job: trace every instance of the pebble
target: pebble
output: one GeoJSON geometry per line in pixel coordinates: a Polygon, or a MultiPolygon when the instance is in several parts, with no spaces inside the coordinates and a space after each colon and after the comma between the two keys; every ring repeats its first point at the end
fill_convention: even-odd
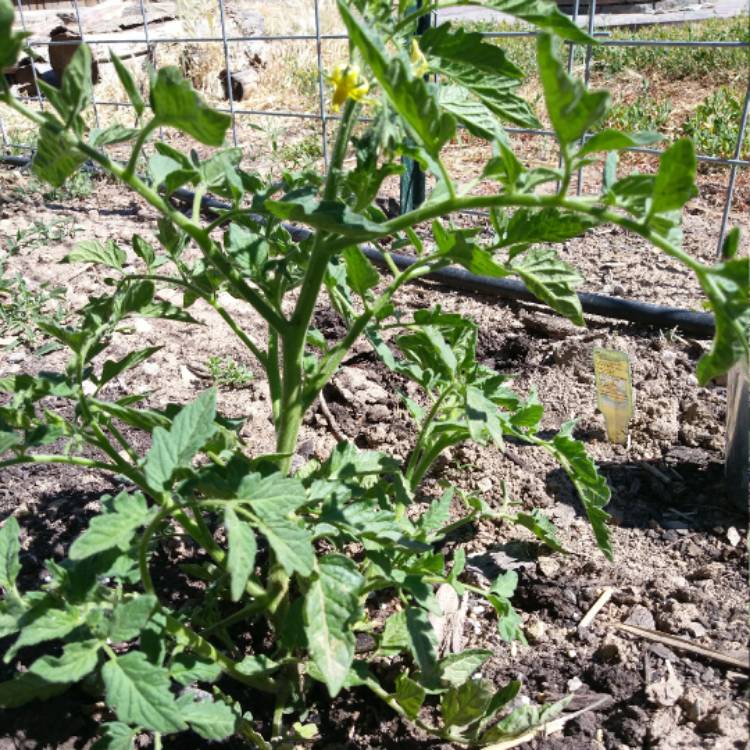
{"type": "Polygon", "coordinates": [[[132,323],[133,327],[136,333],[143,334],[149,333],[153,331],[153,326],[149,322],[142,318],[133,318],[132,323]]]}
{"type": "Polygon", "coordinates": [[[560,564],[552,558],[548,557],[543,557],[538,560],[537,567],[541,574],[549,578],[555,577],[560,570],[560,564]]]}
{"type": "Polygon", "coordinates": [[[544,622],[536,618],[532,618],[523,630],[531,643],[542,641],[545,637],[546,633],[546,626],[544,622]]]}
{"type": "Polygon", "coordinates": [[[158,374],[160,370],[160,368],[158,364],[151,362],[145,362],[142,367],[144,373],[149,376],[154,376],[158,374]]]}
{"type": "Polygon", "coordinates": [[[477,485],[477,489],[482,492],[486,493],[491,491],[493,487],[493,481],[488,477],[484,477],[477,485]]]}
{"type": "Polygon", "coordinates": [[[726,536],[729,543],[735,548],[741,541],[741,536],[735,527],[730,527],[727,531],[726,536]]]}
{"type": "Polygon", "coordinates": [[[7,361],[12,364],[16,364],[22,362],[26,356],[24,352],[20,351],[10,353],[7,357],[7,361]]]}
{"type": "Polygon", "coordinates": [[[578,690],[584,686],[584,684],[578,677],[574,677],[567,681],[567,690],[570,692],[574,692],[578,690]]]}
{"type": "Polygon", "coordinates": [[[635,605],[632,609],[628,617],[625,621],[625,624],[652,630],[655,629],[655,621],[653,616],[647,608],[641,605],[635,605]]]}

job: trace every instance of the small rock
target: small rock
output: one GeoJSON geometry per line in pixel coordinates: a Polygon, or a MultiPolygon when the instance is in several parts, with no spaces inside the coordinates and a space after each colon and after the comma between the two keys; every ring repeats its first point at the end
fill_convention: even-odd
{"type": "Polygon", "coordinates": [[[677,657],[675,653],[661,643],[650,644],[649,651],[660,658],[672,662],[677,661],[677,657]]]}
{"type": "Polygon", "coordinates": [[[531,618],[524,628],[524,631],[528,639],[533,643],[537,643],[545,639],[546,631],[546,624],[541,620],[537,618],[531,618]]]}
{"type": "Polygon", "coordinates": [[[741,536],[735,527],[730,527],[727,531],[726,536],[731,546],[736,547],[741,541],[741,536]]]}
{"type": "Polygon", "coordinates": [[[625,624],[631,625],[651,630],[655,629],[655,621],[653,616],[647,608],[641,605],[635,605],[632,609],[627,619],[625,620],[625,624]]]}
{"type": "Polygon", "coordinates": [[[680,713],[679,707],[673,706],[674,707],[664,708],[656,711],[653,716],[649,725],[649,736],[653,743],[667,736],[675,730],[678,724],[680,713]]]}
{"type": "Polygon", "coordinates": [[[179,370],[180,377],[183,383],[189,385],[198,380],[197,376],[192,373],[188,368],[183,365],[180,365],[179,370]]]}
{"type": "Polygon", "coordinates": [[[646,686],[645,691],[647,697],[650,702],[661,707],[670,707],[675,705],[683,694],[684,690],[682,683],[676,674],[670,662],[666,662],[666,673],[664,677],[646,686]]]}
{"type": "Polygon", "coordinates": [[[97,388],[96,384],[89,380],[85,380],[82,384],[82,390],[85,395],[90,396],[96,392],[97,388]]]}
{"type": "Polygon", "coordinates": [[[707,631],[705,627],[700,623],[696,621],[692,621],[687,624],[685,629],[695,638],[700,638],[706,635],[707,631]]]}
{"type": "Polygon", "coordinates": [[[142,367],[144,373],[149,376],[154,376],[158,374],[160,370],[159,365],[153,362],[145,362],[142,367]]]}
{"type": "Polygon", "coordinates": [[[491,491],[493,487],[493,482],[488,476],[479,481],[477,485],[477,489],[481,492],[487,493],[491,491]]]}
{"type": "Polygon", "coordinates": [[[23,361],[26,356],[24,352],[20,351],[15,351],[7,355],[7,359],[8,363],[13,364],[17,364],[23,361]]]}
{"type": "Polygon", "coordinates": [[[712,708],[712,704],[709,694],[694,687],[689,687],[680,700],[680,705],[683,710],[686,719],[697,724],[703,721],[708,715],[712,708]]]}
{"type": "Polygon", "coordinates": [[[377,423],[389,421],[391,416],[391,410],[384,404],[376,404],[367,409],[367,420],[373,423],[377,423]]]}
{"type": "Polygon", "coordinates": [[[574,692],[578,690],[584,686],[584,684],[578,677],[574,677],[567,681],[567,688],[568,692],[574,692]]]}
{"type": "Polygon", "coordinates": [[[142,318],[133,318],[132,323],[133,327],[136,333],[143,334],[149,333],[153,331],[153,326],[149,322],[142,318]]]}
{"type": "Polygon", "coordinates": [[[549,578],[555,577],[560,572],[560,564],[552,558],[548,557],[541,557],[537,563],[537,568],[541,574],[549,578]]]}

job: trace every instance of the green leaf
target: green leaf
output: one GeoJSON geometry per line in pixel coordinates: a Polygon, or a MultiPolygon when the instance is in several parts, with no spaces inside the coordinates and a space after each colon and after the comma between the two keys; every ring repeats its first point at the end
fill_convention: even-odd
{"type": "Polygon", "coordinates": [[[318,561],[317,575],[311,583],[305,595],[304,618],[310,656],[322,674],[331,697],[337,695],[343,686],[354,658],[355,638],[352,626],[361,614],[358,596],[363,580],[354,562],[341,555],[331,554],[323,557],[318,561]]]}
{"type": "Polygon", "coordinates": [[[570,478],[577,490],[592,527],[598,545],[607,558],[612,560],[613,555],[606,522],[610,515],[603,508],[609,503],[611,494],[605,478],[600,475],[594,462],[586,452],[584,445],[572,437],[573,423],[567,422],[550,443],[542,443],[555,456],[570,478]]]}
{"type": "Polygon", "coordinates": [[[136,493],[132,495],[122,491],[113,501],[114,512],[101,514],[92,518],[86,531],[77,538],[70,547],[69,555],[72,560],[80,560],[110,549],[118,548],[124,551],[130,547],[135,531],[149,521],[152,515],[142,494],[136,493]]]}
{"type": "Polygon", "coordinates": [[[0,683],[0,709],[13,709],[35,700],[44,700],[60,694],[66,691],[70,685],[64,684],[50,683],[38,676],[28,671],[16,675],[13,679],[0,683]]]}
{"type": "Polygon", "coordinates": [[[537,508],[530,513],[520,512],[513,518],[514,522],[526,528],[530,531],[541,541],[553,550],[562,552],[565,551],[557,537],[557,530],[552,521],[548,518],[537,508]]]}
{"type": "Polygon", "coordinates": [[[7,591],[15,589],[15,582],[21,568],[19,559],[20,545],[19,537],[20,531],[18,520],[13,516],[9,516],[0,529],[0,586],[7,591]]]}
{"type": "Polygon", "coordinates": [[[523,72],[507,58],[505,51],[497,45],[487,42],[481,33],[467,31],[460,26],[453,26],[449,21],[427,29],[419,38],[419,47],[426,56],[432,56],[461,63],[478,70],[511,78],[523,79],[523,72]]]}
{"type": "Polygon", "coordinates": [[[500,636],[507,642],[518,641],[525,644],[526,640],[523,631],[521,618],[507,598],[489,592],[486,596],[488,602],[492,605],[496,612],[498,619],[497,625],[500,636]]]}
{"type": "Polygon", "coordinates": [[[138,234],[134,234],[132,238],[132,243],[133,249],[137,256],[141,258],[149,269],[154,266],[156,260],[156,256],[152,246],[138,234]]]}
{"type": "Polygon", "coordinates": [[[232,708],[224,702],[207,700],[195,701],[180,700],[180,710],[183,718],[189,723],[191,728],[204,739],[217,742],[223,740],[234,733],[238,718],[232,708]]]}
{"type": "Polygon", "coordinates": [[[97,240],[89,240],[78,243],[64,258],[63,262],[74,263],[78,262],[98,264],[121,271],[127,259],[126,253],[112,240],[102,243],[97,240]]]}
{"type": "Polygon", "coordinates": [[[529,290],[539,299],[578,325],[585,325],[581,304],[575,289],[584,280],[574,267],[560,259],[553,248],[535,247],[511,261],[511,268],[523,281],[529,290]]]}
{"type": "Polygon", "coordinates": [[[157,153],[149,159],[148,170],[151,177],[152,183],[155,188],[163,188],[166,193],[170,194],[187,183],[196,182],[199,176],[197,171],[193,168],[182,168],[178,162],[168,156],[157,153]]]}
{"type": "Polygon", "coordinates": [[[163,346],[155,346],[131,352],[119,360],[106,360],[103,365],[101,374],[99,378],[99,388],[123,372],[136,366],[150,358],[155,353],[160,350],[163,346]]]}
{"type": "Polygon", "coordinates": [[[409,645],[413,656],[421,672],[421,683],[428,687],[438,686],[439,682],[439,669],[437,661],[437,637],[425,610],[417,607],[409,607],[405,612],[406,626],[409,638],[409,645]]]}
{"type": "Polygon", "coordinates": [[[426,691],[422,686],[410,678],[406,673],[402,673],[396,678],[395,685],[396,689],[395,696],[396,700],[403,709],[409,718],[414,719],[417,717],[426,697],[426,691]]]}
{"type": "Polygon", "coordinates": [[[553,704],[546,704],[542,706],[532,705],[527,705],[517,708],[482,735],[479,741],[483,744],[499,742],[505,739],[513,739],[534,728],[540,727],[558,716],[569,702],[571,698],[565,698],[553,704]]]}
{"type": "Polygon", "coordinates": [[[224,521],[227,532],[228,542],[227,568],[230,575],[230,591],[232,600],[238,602],[243,595],[248,578],[253,573],[257,548],[255,536],[250,525],[240,520],[231,506],[225,506],[224,521]]]}
{"type": "Polygon", "coordinates": [[[375,238],[383,234],[382,226],[374,222],[340,202],[328,200],[320,200],[313,194],[306,192],[300,195],[288,195],[282,200],[266,200],[262,206],[277,218],[287,221],[303,223],[315,228],[320,229],[359,241],[375,238]]]}
{"type": "Polygon", "coordinates": [[[709,300],[715,316],[716,330],[711,350],[700,358],[696,371],[699,382],[704,385],[714,378],[728,371],[735,363],[739,363],[747,371],[750,366],[750,346],[748,342],[750,327],[750,262],[747,257],[731,259],[711,268],[701,271],[698,275],[702,287],[709,300]]]}
{"type": "Polygon", "coordinates": [[[502,246],[511,246],[521,244],[552,243],[559,243],[582,235],[589,229],[600,224],[598,220],[592,217],[579,215],[554,207],[540,209],[522,208],[514,211],[497,242],[502,246]]]}
{"type": "Polygon", "coordinates": [[[176,469],[189,467],[194,456],[206,443],[216,430],[216,389],[208,389],[195,400],[179,411],[168,431],[160,427],[154,428],[152,445],[145,457],[144,472],[149,486],[158,492],[163,491],[171,480],[176,469]]]}
{"type": "Polygon", "coordinates": [[[137,117],[141,117],[145,109],[145,103],[129,71],[120,58],[110,48],[110,57],[118,77],[136,113],[137,117]]]}
{"type": "Polygon", "coordinates": [[[310,533],[302,526],[300,522],[283,518],[274,513],[268,513],[264,515],[258,514],[258,529],[266,538],[283,568],[290,575],[297,573],[304,577],[308,577],[313,571],[315,556],[310,533]]]}
{"type": "Polygon", "coordinates": [[[380,275],[370,261],[356,245],[345,249],[342,254],[346,265],[348,281],[353,290],[362,297],[366,296],[367,291],[376,286],[380,279],[380,275]]]}
{"type": "Polygon", "coordinates": [[[406,621],[406,614],[402,609],[389,616],[386,620],[384,628],[380,638],[378,654],[385,656],[392,656],[405,651],[410,647],[410,639],[406,621]]]}
{"type": "Polygon", "coordinates": [[[124,603],[120,603],[115,607],[109,633],[109,638],[116,643],[128,641],[140,635],[158,604],[157,598],[150,594],[142,594],[124,603]]]}
{"type": "Polygon", "coordinates": [[[60,657],[48,656],[39,657],[30,667],[29,671],[50,683],[76,683],[96,668],[101,642],[97,640],[80,641],[66,644],[60,657]]]}
{"type": "Polygon", "coordinates": [[[691,199],[697,196],[698,192],[695,183],[697,164],[694,145],[691,139],[686,138],[677,141],[662,154],[653,187],[651,210],[649,219],[656,214],[679,210],[691,199]]]}
{"type": "Polygon", "coordinates": [[[439,99],[440,106],[454,116],[459,123],[464,126],[473,135],[488,141],[503,140],[507,137],[505,131],[493,111],[481,101],[471,97],[465,87],[453,85],[440,86],[439,99]]]}
{"type": "Polygon", "coordinates": [[[56,639],[65,637],[84,622],[83,617],[79,609],[71,607],[64,609],[46,607],[35,609],[22,616],[20,620],[21,631],[19,636],[13,644],[6,652],[4,656],[4,660],[7,664],[21,648],[56,639]]]}
{"type": "Polygon", "coordinates": [[[480,389],[469,385],[466,389],[466,396],[465,411],[469,432],[473,440],[481,444],[486,444],[489,437],[498,448],[502,448],[504,443],[503,436],[503,428],[498,407],[482,393],[480,389]]]}
{"type": "Polygon", "coordinates": [[[126,127],[118,123],[114,123],[106,128],[92,130],[90,134],[90,142],[91,146],[98,148],[109,145],[123,143],[132,140],[137,136],[139,131],[135,129],[126,127]]]}
{"type": "Polygon", "coordinates": [[[450,510],[454,493],[454,487],[451,486],[445,490],[439,499],[433,501],[419,520],[418,524],[419,528],[429,534],[437,531],[449,523],[450,519],[450,510]]]}
{"type": "Polygon", "coordinates": [[[125,723],[138,725],[150,730],[167,733],[181,731],[187,728],[180,709],[170,691],[170,682],[167,670],[152,664],[143,652],[133,651],[107,662],[102,669],[102,676],[105,687],[107,704],[113,708],[119,720],[125,723]]]}
{"type": "Polygon", "coordinates": [[[448,655],[440,661],[439,667],[442,680],[454,687],[458,687],[464,684],[492,655],[491,651],[479,649],[469,649],[462,652],[448,655]]]}
{"type": "Polygon", "coordinates": [[[451,688],[441,696],[440,707],[442,719],[446,726],[452,726],[463,727],[480,718],[485,712],[493,695],[493,689],[492,684],[485,680],[468,680],[459,686],[451,688]]]}
{"type": "Polygon", "coordinates": [[[510,15],[553,33],[563,39],[581,43],[595,43],[594,39],[587,34],[572,21],[570,17],[561,12],[554,2],[547,0],[485,0],[481,5],[510,15]]]}
{"type": "Polygon", "coordinates": [[[190,82],[184,78],[178,68],[171,66],[160,69],[151,84],[150,101],[156,119],[159,124],[176,128],[206,145],[217,147],[222,145],[227,130],[231,123],[231,116],[213,110],[204,103],[193,88],[190,82]]]}
{"type": "Polygon", "coordinates": [[[92,746],[92,750],[133,750],[134,746],[134,741],[139,733],[139,728],[133,728],[121,722],[108,722],[102,725],[102,734],[99,740],[92,746]]]}
{"type": "Polygon", "coordinates": [[[250,503],[254,512],[261,513],[264,517],[274,514],[278,516],[287,516],[306,503],[305,487],[298,479],[277,472],[268,476],[264,477],[257,473],[249,474],[243,478],[236,491],[236,495],[239,500],[250,503]]]}
{"type": "Polygon", "coordinates": [[[561,143],[564,148],[578,140],[590,129],[603,119],[609,109],[610,99],[608,92],[588,92],[583,84],[569,75],[560,59],[559,44],[548,34],[540,34],[537,41],[537,54],[541,79],[548,113],[554,129],[561,143]]]}
{"type": "Polygon", "coordinates": [[[0,0],[0,75],[5,68],[10,68],[16,63],[23,48],[25,38],[31,34],[25,33],[14,32],[12,29],[14,17],[14,10],[10,0],[0,0]]]}
{"type": "MultiPolygon", "coordinates": [[[[172,679],[184,686],[199,682],[214,682],[221,676],[221,667],[216,662],[204,659],[193,653],[181,652],[175,656],[169,668],[169,672],[172,679]]],[[[244,661],[237,666],[243,671],[240,666],[244,661]]]]}
{"type": "Polygon", "coordinates": [[[642,146],[651,145],[664,139],[659,133],[651,132],[625,133],[611,129],[603,129],[585,141],[576,154],[577,158],[582,158],[593,153],[605,151],[615,151],[642,146]]]}
{"type": "Polygon", "coordinates": [[[450,231],[445,229],[437,219],[432,225],[433,235],[442,255],[453,262],[458,263],[474,274],[492,277],[503,277],[509,275],[509,271],[503,266],[495,262],[491,254],[479,245],[464,231],[450,231]]]}
{"type": "Polygon", "coordinates": [[[346,0],[337,0],[340,15],[347,29],[351,45],[357,48],[393,106],[406,123],[417,140],[431,156],[435,157],[455,132],[455,120],[451,115],[440,110],[435,93],[421,77],[415,77],[407,60],[401,57],[391,59],[376,31],[364,19],[355,16],[346,0]]]}
{"type": "Polygon", "coordinates": [[[20,434],[3,430],[0,433],[0,455],[5,452],[17,446],[21,445],[24,441],[23,437],[20,434]]]}
{"type": "Polygon", "coordinates": [[[37,143],[37,148],[32,161],[32,171],[40,179],[55,187],[61,187],[67,178],[77,171],[85,160],[85,156],[75,148],[71,146],[61,133],[55,128],[49,125],[43,125],[39,130],[39,137],[37,143]]]}
{"type": "Polygon", "coordinates": [[[490,589],[491,592],[503,598],[509,599],[513,596],[518,584],[518,574],[514,571],[510,570],[498,576],[493,583],[490,589]]]}
{"type": "Polygon", "coordinates": [[[80,134],[81,129],[77,127],[75,121],[92,100],[93,93],[92,76],[92,58],[90,48],[85,44],[81,44],[76,49],[70,61],[66,66],[62,75],[60,98],[65,105],[65,109],[59,112],[65,120],[65,127],[73,127],[80,134]]]}

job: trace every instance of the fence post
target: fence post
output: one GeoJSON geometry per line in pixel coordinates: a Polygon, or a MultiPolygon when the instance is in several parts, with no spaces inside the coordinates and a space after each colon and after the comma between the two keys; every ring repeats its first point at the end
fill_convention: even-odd
{"type": "MultiPolygon", "coordinates": [[[[400,179],[400,213],[405,213],[414,209],[424,202],[426,195],[426,178],[418,163],[409,157],[402,160],[405,170],[400,179]]],[[[416,37],[422,34],[431,26],[431,14],[426,14],[417,19],[416,37]]],[[[423,0],[415,0],[414,4],[410,9],[409,13],[420,9],[423,5],[423,0]]]]}

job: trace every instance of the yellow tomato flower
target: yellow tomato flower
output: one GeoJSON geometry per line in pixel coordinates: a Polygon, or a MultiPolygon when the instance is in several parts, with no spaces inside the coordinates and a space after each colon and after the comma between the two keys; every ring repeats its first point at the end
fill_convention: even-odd
{"type": "Polygon", "coordinates": [[[411,51],[410,58],[414,75],[421,78],[429,72],[429,65],[426,58],[419,45],[417,39],[413,37],[411,41],[411,51]]]}
{"type": "Polygon", "coordinates": [[[355,101],[360,101],[366,96],[369,91],[369,84],[365,79],[361,77],[359,67],[355,65],[349,65],[337,64],[328,78],[328,81],[334,88],[332,107],[333,112],[338,112],[341,106],[349,97],[355,101]]]}

